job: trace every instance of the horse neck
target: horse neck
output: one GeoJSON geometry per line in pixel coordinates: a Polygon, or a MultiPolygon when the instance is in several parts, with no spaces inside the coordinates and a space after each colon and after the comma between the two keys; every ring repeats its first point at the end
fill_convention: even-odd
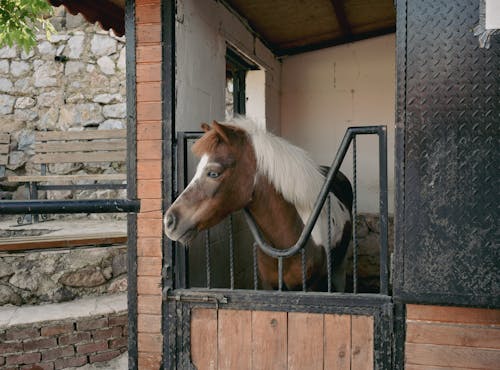
{"type": "Polygon", "coordinates": [[[267,241],[276,248],[281,249],[289,248],[296,243],[303,229],[303,223],[294,205],[284,199],[282,195],[276,191],[273,185],[269,182],[267,178],[260,176],[256,183],[252,200],[247,207],[267,241]]]}

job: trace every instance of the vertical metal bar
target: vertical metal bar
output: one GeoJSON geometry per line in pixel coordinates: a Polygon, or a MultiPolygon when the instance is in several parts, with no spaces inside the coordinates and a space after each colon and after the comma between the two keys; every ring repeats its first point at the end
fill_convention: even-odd
{"type": "Polygon", "coordinates": [[[357,273],[357,258],[358,252],[357,229],[357,159],[356,136],[355,134],[352,141],[353,147],[353,293],[357,293],[358,288],[357,273]]]}
{"type": "Polygon", "coordinates": [[[205,242],[206,262],[206,279],[207,283],[206,286],[207,288],[211,288],[211,266],[210,259],[211,261],[210,250],[210,231],[208,228],[205,232],[205,242]]]}
{"type": "Polygon", "coordinates": [[[306,261],[305,248],[302,248],[301,251],[301,258],[302,276],[302,289],[305,293],[307,289],[306,282],[306,261]]]}
{"type": "Polygon", "coordinates": [[[234,250],[233,229],[233,217],[234,216],[230,215],[228,225],[229,223],[229,248],[230,268],[230,289],[234,289],[234,250]]]}
{"type": "Polygon", "coordinates": [[[328,292],[332,292],[332,269],[333,263],[332,259],[333,255],[332,250],[332,229],[331,206],[331,197],[328,193],[327,202],[327,214],[328,236],[328,243],[326,249],[327,266],[328,288],[328,292]]]}
{"type": "Polygon", "coordinates": [[[386,295],[389,293],[389,273],[388,268],[389,264],[388,243],[388,210],[387,157],[387,144],[386,127],[381,127],[379,133],[379,175],[380,219],[380,293],[386,295]]]}
{"type": "Polygon", "coordinates": [[[278,275],[279,281],[278,279],[279,289],[277,290],[282,291],[283,279],[283,257],[278,257],[278,275]]]}
{"type": "MultiPolygon", "coordinates": [[[[38,198],[38,194],[37,183],[35,182],[30,182],[29,184],[30,200],[37,200],[38,198]]],[[[31,215],[33,224],[34,223],[38,223],[39,221],[39,215],[37,214],[33,214],[35,215],[31,215]]]]}
{"type": "Polygon", "coordinates": [[[257,243],[253,243],[253,278],[254,290],[257,290],[258,288],[258,274],[257,250],[258,246],[257,243]]]}

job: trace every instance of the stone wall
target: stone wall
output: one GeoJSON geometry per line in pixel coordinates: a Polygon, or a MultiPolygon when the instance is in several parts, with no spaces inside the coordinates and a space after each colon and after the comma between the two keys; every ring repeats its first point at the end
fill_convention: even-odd
{"type": "MultiPolygon", "coordinates": [[[[45,35],[39,35],[39,43],[33,50],[26,52],[17,46],[0,48],[0,132],[8,132],[12,134],[12,140],[9,163],[7,167],[7,175],[39,174],[39,166],[31,163],[33,152],[34,135],[36,131],[53,130],[77,130],[125,128],[126,109],[125,92],[125,37],[117,37],[111,32],[104,31],[97,25],[91,25],[80,16],[74,16],[66,12],[63,7],[55,8],[55,15],[51,21],[59,32],[46,41],[45,35]]],[[[79,164],[50,165],[49,172],[57,174],[80,173],[113,173],[125,171],[125,165],[104,163],[86,166],[79,164]]],[[[17,185],[3,182],[0,186],[0,195],[2,199],[26,199],[25,190],[17,185]]],[[[63,198],[73,197],[72,193],[59,191],[58,194],[48,194],[48,198],[54,197],[63,198]]],[[[89,192],[83,192],[79,197],[93,197],[89,192]]],[[[102,194],[109,196],[116,195],[107,193],[102,194]]]]}
{"type": "Polygon", "coordinates": [[[126,246],[116,246],[112,247],[88,248],[40,252],[34,251],[12,254],[0,253],[0,306],[9,304],[16,305],[48,303],[68,301],[79,297],[125,292],[127,288],[127,255],[126,246]]]}

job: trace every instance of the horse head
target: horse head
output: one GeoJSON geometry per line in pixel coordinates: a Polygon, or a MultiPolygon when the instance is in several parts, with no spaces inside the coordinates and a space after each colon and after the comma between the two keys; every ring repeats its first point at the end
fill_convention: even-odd
{"type": "Polygon", "coordinates": [[[238,127],[218,124],[215,120],[211,126],[205,123],[201,126],[205,134],[192,146],[193,153],[200,158],[194,177],[186,188],[179,196],[167,211],[164,217],[165,232],[170,239],[186,244],[192,241],[198,233],[219,223],[231,213],[243,208],[251,201],[256,173],[256,160],[252,145],[246,132],[238,127]]]}

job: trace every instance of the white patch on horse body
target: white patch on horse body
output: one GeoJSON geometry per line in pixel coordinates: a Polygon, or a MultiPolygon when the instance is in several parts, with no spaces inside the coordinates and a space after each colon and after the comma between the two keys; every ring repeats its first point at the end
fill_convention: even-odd
{"type": "Polygon", "coordinates": [[[186,190],[192,186],[197,180],[201,178],[203,174],[208,163],[209,157],[206,153],[200,159],[200,160],[197,166],[195,174],[185,190],[186,190]]]}
{"type": "MultiPolygon", "coordinates": [[[[318,167],[306,151],[271,133],[260,127],[250,119],[236,118],[223,124],[238,126],[247,132],[254,147],[257,164],[257,176],[261,175],[266,176],[276,189],[284,198],[295,206],[304,224],[308,221],[316,200],[325,180],[318,167]]],[[[343,209],[340,204],[340,200],[332,195],[331,208],[331,215],[338,227],[332,227],[332,243],[330,247],[335,245],[342,239],[342,230],[345,224],[350,218],[349,212],[343,209]]],[[[312,238],[317,245],[327,246],[328,242],[328,234],[327,213],[324,208],[312,233],[312,238]]]]}

